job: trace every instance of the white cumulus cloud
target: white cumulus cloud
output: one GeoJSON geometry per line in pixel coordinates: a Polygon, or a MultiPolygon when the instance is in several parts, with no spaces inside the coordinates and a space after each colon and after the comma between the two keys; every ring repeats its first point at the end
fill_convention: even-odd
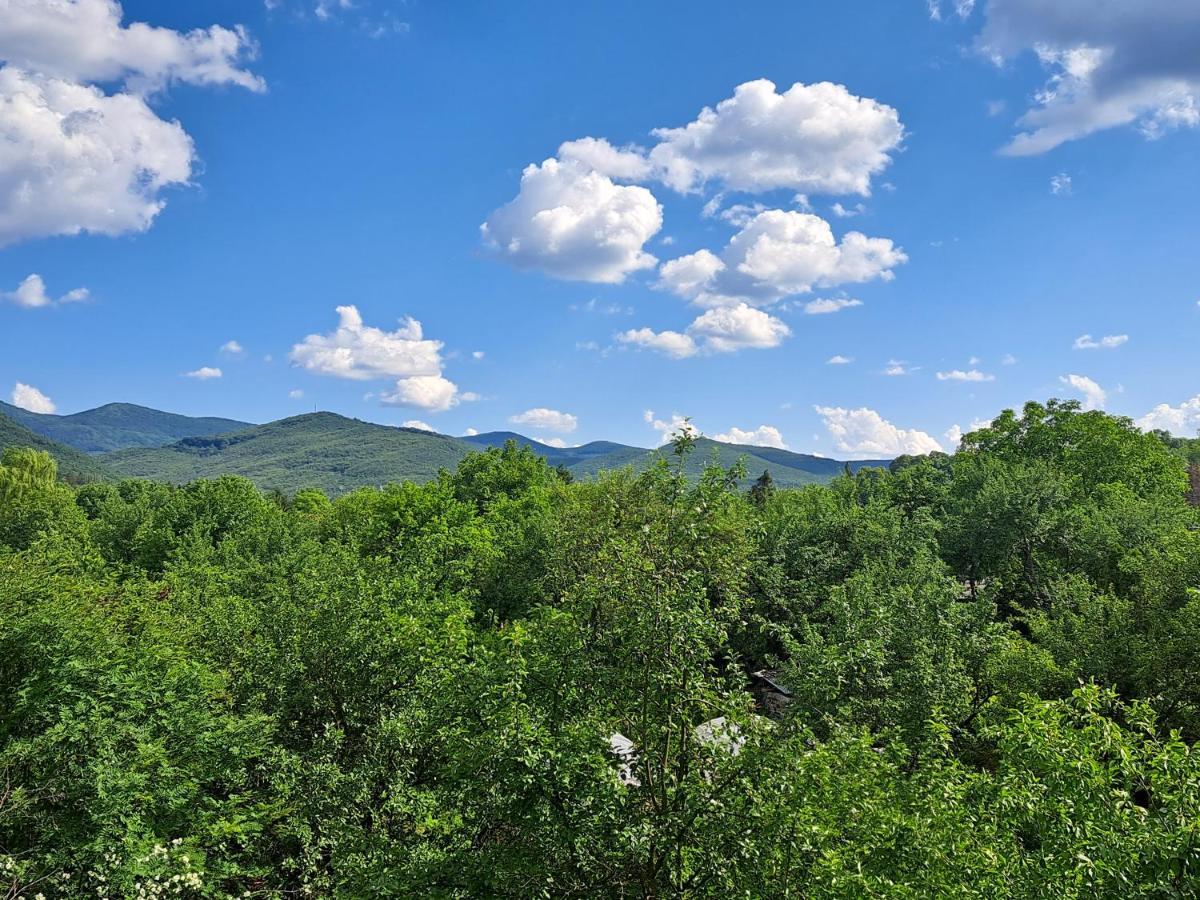
{"type": "Polygon", "coordinates": [[[232,339],[222,344],[218,352],[228,356],[238,357],[244,355],[244,347],[236,340],[232,339]]]}
{"type": "Polygon", "coordinates": [[[456,384],[440,375],[416,375],[396,380],[393,391],[380,393],[380,400],[383,405],[413,407],[434,412],[446,411],[464,399],[473,399],[475,395],[460,394],[456,384]]]}
{"type": "Polygon", "coordinates": [[[253,55],[254,45],[243,31],[215,26],[183,33],[139,23],[121,26],[122,8],[115,0],[4,0],[0,10],[0,142],[0,246],[25,239],[85,232],[114,235],[145,230],[165,205],[164,189],[189,183],[196,155],[191,139],[177,121],[164,121],[150,108],[147,98],[175,81],[203,85],[232,84],[259,91],[264,83],[241,65],[253,55]],[[111,94],[104,88],[119,85],[111,94]]]}
{"type": "Polygon", "coordinates": [[[838,450],[855,458],[882,458],[893,457],[903,454],[923,454],[942,450],[941,444],[927,433],[914,429],[902,429],[887,421],[875,410],[865,407],[855,409],[815,406],[815,410],[824,420],[825,425],[838,450]]]}
{"type": "Polygon", "coordinates": [[[318,374],[357,380],[441,374],[441,342],[424,338],[421,323],[411,318],[404,319],[398,329],[390,332],[364,325],[361,315],[354,305],[336,307],[339,318],[338,328],[330,334],[311,334],[291,349],[290,358],[295,365],[318,374]]]}
{"type": "Polygon", "coordinates": [[[430,432],[435,432],[436,430],[433,426],[419,419],[411,419],[403,421],[401,427],[430,432]]]}
{"type": "Polygon", "coordinates": [[[845,365],[853,363],[853,358],[838,354],[829,358],[826,363],[830,365],[845,365]]]}
{"type": "Polygon", "coordinates": [[[656,332],[647,327],[632,329],[616,334],[616,339],[622,343],[659,352],[674,359],[683,359],[694,355],[699,351],[696,342],[690,335],[670,330],[656,332]]]}
{"type": "Polygon", "coordinates": [[[403,318],[398,329],[389,332],[373,326],[366,326],[357,308],[351,304],[335,308],[340,318],[338,327],[330,334],[311,334],[291,349],[290,358],[294,365],[318,374],[353,380],[397,379],[393,390],[379,393],[381,404],[392,406],[409,406],[431,411],[444,411],[462,402],[478,398],[473,392],[460,393],[456,384],[443,376],[442,342],[424,338],[422,323],[410,317],[403,318]]]}
{"type": "Polygon", "coordinates": [[[108,235],[145,230],[166,204],[160,194],[165,187],[188,183],[194,158],[193,142],[178,123],[160,120],[141,97],[123,93],[107,96],[95,87],[31,75],[7,65],[0,70],[0,246],[28,238],[89,232],[108,235]]]}
{"type": "Polygon", "coordinates": [[[707,310],[695,319],[684,333],[669,331],[655,332],[649,328],[633,329],[617,334],[616,338],[619,342],[657,351],[676,359],[692,356],[702,351],[710,353],[730,353],[745,349],[765,349],[778,346],[791,332],[787,325],[777,318],[744,303],[707,310]]]}
{"type": "Polygon", "coordinates": [[[657,418],[652,410],[647,409],[643,414],[643,421],[658,433],[658,443],[662,445],[670,441],[676,434],[684,433],[699,437],[701,432],[685,417],[677,413],[673,413],[670,418],[665,420],[657,418]]]}
{"type": "Polygon", "coordinates": [[[659,128],[653,133],[660,141],[648,154],[657,176],[676,191],[693,191],[714,182],[729,190],[760,192],[783,188],[808,193],[869,195],[871,178],[890,164],[890,153],[900,145],[905,132],[895,109],[874,100],[853,95],[842,85],[825,82],[810,84],[796,83],[780,94],[772,82],[762,79],[737,85],[733,96],[702,110],[695,120],[679,128],[659,128]]]}
{"type": "Polygon", "coordinates": [[[18,381],[11,392],[11,401],[13,405],[34,413],[53,414],[56,410],[56,404],[47,396],[35,387],[18,381]]]}
{"type": "Polygon", "coordinates": [[[483,242],[491,252],[518,268],[539,270],[559,279],[618,284],[635,271],[653,267],[658,260],[642,248],[662,227],[662,208],[649,190],[641,186],[616,184],[610,177],[575,158],[547,159],[541,165],[531,164],[523,172],[518,197],[492,213],[481,227],[483,242]]]}
{"type": "Polygon", "coordinates": [[[943,381],[984,382],[994,381],[996,376],[982,372],[976,369],[964,370],[955,369],[948,371],[940,371],[936,373],[937,379],[943,381]]]}
{"type": "Polygon", "coordinates": [[[122,26],[123,8],[117,0],[6,0],[0,6],[0,56],[8,65],[61,79],[82,82],[124,82],[128,88],[145,92],[175,81],[204,85],[234,84],[253,90],[263,90],[264,82],[242,66],[255,55],[256,47],[243,29],[214,26],[184,33],[139,22],[122,26]]]}
{"type": "Polygon", "coordinates": [[[745,303],[706,310],[688,328],[689,335],[703,342],[705,347],[714,352],[730,352],[751,348],[760,349],[778,346],[790,333],[788,326],[780,320],[745,303]]]}
{"type": "Polygon", "coordinates": [[[906,254],[889,239],[869,237],[859,232],[847,232],[839,243],[827,221],[808,213],[774,209],[757,214],[743,229],[733,236],[719,257],[706,249],[664,263],[659,269],[659,286],[700,305],[713,307],[741,302],[766,306],[790,295],[809,292],[815,287],[834,287],[842,284],[893,279],[892,269],[908,260],[906,254]]]}
{"type": "Polygon", "coordinates": [[[221,369],[215,367],[205,366],[183,373],[183,376],[199,380],[208,380],[221,378],[223,374],[221,369]]]}
{"type": "Polygon", "coordinates": [[[581,139],[566,142],[560,145],[557,156],[561,160],[572,160],[580,163],[585,167],[608,177],[620,180],[640,181],[646,178],[652,171],[643,149],[635,147],[616,148],[603,138],[586,137],[581,139]]]}
{"type": "Polygon", "coordinates": [[[563,433],[570,433],[576,430],[578,423],[577,417],[569,413],[543,407],[530,409],[510,417],[509,421],[514,424],[526,426],[541,430],[545,430],[563,433]]]}
{"type": "Polygon", "coordinates": [[[1193,437],[1200,433],[1200,394],[1175,406],[1164,403],[1156,406],[1147,414],[1136,420],[1136,425],[1143,430],[1163,430],[1177,436],[1186,437],[1193,437]]]}
{"type": "Polygon", "coordinates": [[[84,301],[90,297],[89,289],[82,287],[73,289],[56,298],[48,294],[44,280],[36,272],[27,276],[12,292],[0,292],[0,298],[26,308],[38,308],[84,301]]]}
{"type": "Polygon", "coordinates": [[[1088,410],[1099,409],[1104,409],[1107,398],[1107,392],[1096,382],[1090,378],[1079,374],[1069,374],[1064,376],[1060,376],[1059,381],[1064,385],[1073,389],[1082,396],[1084,409],[1088,410]]]}
{"type": "Polygon", "coordinates": [[[727,443],[788,449],[778,428],[768,425],[761,425],[753,430],[745,430],[735,426],[730,428],[728,432],[713,435],[713,439],[727,443]]]}

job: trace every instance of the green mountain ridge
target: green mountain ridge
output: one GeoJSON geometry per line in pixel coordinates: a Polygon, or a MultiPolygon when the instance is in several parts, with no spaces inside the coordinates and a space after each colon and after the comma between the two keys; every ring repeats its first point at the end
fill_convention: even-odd
{"type": "MultiPolygon", "coordinates": [[[[599,440],[572,447],[557,447],[508,430],[458,437],[417,429],[374,424],[328,412],[315,412],[257,425],[216,417],[194,418],[119,402],[64,416],[33,413],[0,402],[0,445],[34,446],[54,455],[64,479],[78,481],[117,477],[136,477],[179,483],[227,474],[246,476],[261,488],[293,492],[305,487],[318,487],[335,496],[360,487],[405,480],[421,482],[434,478],[442,468],[453,469],[466,454],[515,441],[580,479],[627,467],[640,472],[671,453],[669,448],[646,448],[599,440]]],[[[774,448],[729,444],[700,437],[686,463],[686,472],[695,477],[711,462],[727,468],[744,461],[747,484],[767,470],[780,488],[827,482],[849,466],[852,472],[869,465],[887,465],[888,459],[846,462],[774,448]]]]}
{"type": "Polygon", "coordinates": [[[95,454],[132,447],[159,447],[190,437],[211,435],[250,427],[250,423],[218,417],[191,417],[127,403],[111,403],[92,409],[65,415],[35,413],[0,401],[0,412],[15,422],[44,437],[87,453],[95,454]]]}
{"type": "Polygon", "coordinates": [[[428,481],[443,467],[452,467],[473,448],[455,438],[412,429],[373,424],[327,412],[315,412],[211,437],[191,437],[164,447],[119,450],[102,456],[105,464],[120,474],[179,483],[226,474],[243,475],[264,489],[277,488],[288,492],[315,486],[335,495],[360,487],[403,480],[428,481]]]}
{"type": "MultiPolygon", "coordinates": [[[[225,474],[245,475],[261,488],[292,492],[304,487],[318,487],[335,496],[361,486],[375,486],[399,480],[428,481],[443,468],[451,469],[469,452],[503,445],[510,440],[529,447],[553,465],[561,465],[578,479],[629,466],[640,472],[670,452],[668,448],[648,449],[599,440],[577,447],[557,448],[512,432],[496,432],[459,438],[416,429],[374,424],[328,412],[315,412],[217,435],[188,437],[164,447],[123,449],[102,455],[101,460],[112,471],[126,477],[141,477],[178,483],[225,474]]],[[[886,465],[887,461],[858,461],[850,463],[775,449],[727,444],[701,438],[687,462],[687,471],[695,476],[712,460],[727,468],[741,459],[746,463],[747,483],[767,470],[780,487],[826,482],[850,465],[852,471],[869,464],[886,465]]]]}

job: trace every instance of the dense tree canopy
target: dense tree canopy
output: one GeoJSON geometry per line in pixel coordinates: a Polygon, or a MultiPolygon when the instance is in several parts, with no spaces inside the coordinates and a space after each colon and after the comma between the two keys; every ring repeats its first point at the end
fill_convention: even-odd
{"type": "Polygon", "coordinates": [[[696,479],[691,436],[679,435],[672,460],[576,482],[516,445],[471,455],[432,482],[359,490],[332,501],[317,489],[266,496],[236,476],[171,486],[140,481],[66,486],[45,453],[9,449],[0,465],[0,889],[10,897],[496,897],[1185,897],[1200,894],[1200,509],[1188,504],[1187,452],[1120,419],[1054,401],[1003,414],[965,439],[955,456],[908,457],[818,486],[781,490],[766,474],[744,493],[745,472],[710,466],[696,479]]]}

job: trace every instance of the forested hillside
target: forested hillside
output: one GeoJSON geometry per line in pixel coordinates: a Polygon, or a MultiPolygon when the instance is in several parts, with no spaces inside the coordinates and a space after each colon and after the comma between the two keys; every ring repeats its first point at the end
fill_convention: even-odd
{"type": "Polygon", "coordinates": [[[124,475],[179,483],[227,474],[242,475],[264,489],[278,489],[291,492],[307,487],[317,487],[335,496],[362,486],[380,486],[393,481],[429,481],[444,467],[453,468],[471,449],[455,438],[412,429],[381,426],[325,412],[297,416],[219,436],[191,438],[164,447],[122,450],[103,456],[104,464],[124,475]]]}
{"type": "MultiPolygon", "coordinates": [[[[508,431],[457,438],[418,429],[381,425],[319,411],[215,436],[187,438],[163,447],[128,449],[103,455],[104,466],[122,475],[179,483],[226,474],[244,475],[262,489],[292,492],[305,487],[317,487],[335,496],[357,488],[401,481],[427,482],[478,448],[503,447],[509,440],[526,447],[579,480],[629,466],[640,472],[656,463],[666,452],[601,441],[565,448],[554,447],[508,431]]],[[[769,471],[776,485],[787,487],[828,481],[849,465],[853,470],[870,465],[888,465],[887,460],[845,462],[772,448],[735,445],[700,438],[686,465],[692,477],[714,462],[729,467],[744,458],[749,478],[769,471]]]]}
{"type": "Polygon", "coordinates": [[[56,442],[32,431],[0,412],[0,452],[9,447],[31,448],[46,452],[56,461],[59,474],[66,480],[76,483],[100,479],[107,474],[103,465],[87,455],[73,448],[56,442]]]}
{"type": "Polygon", "coordinates": [[[1055,401],[1006,413],[964,439],[956,455],[913,458],[789,490],[715,464],[688,478],[705,453],[683,435],[655,465],[579,481],[516,443],[469,454],[426,481],[357,489],[333,500],[317,489],[268,494],[234,475],[177,486],[136,480],[71,487],[56,480],[52,460],[38,452],[8,449],[0,473],[0,877],[10,897],[896,897],[1058,898],[1197,897],[1200,888],[1200,509],[1189,505],[1186,458],[1126,420],[1055,401]]]}
{"type": "Polygon", "coordinates": [[[97,453],[130,447],[156,447],[189,437],[212,435],[245,428],[247,423],[225,418],[184,416],[127,403],[112,403],[93,409],[67,415],[36,413],[0,401],[0,413],[41,435],[88,453],[97,453]]]}

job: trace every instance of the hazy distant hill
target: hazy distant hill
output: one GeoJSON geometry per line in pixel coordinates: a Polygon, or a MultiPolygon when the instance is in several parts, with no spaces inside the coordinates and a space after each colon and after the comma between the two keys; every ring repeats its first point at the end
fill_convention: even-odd
{"type": "Polygon", "coordinates": [[[38,434],[88,453],[98,453],[130,447],[158,447],[189,437],[212,435],[247,428],[249,423],[224,418],[206,417],[191,417],[124,403],[112,403],[97,408],[68,415],[56,415],[35,413],[0,402],[0,412],[38,434]]]}
{"type": "MultiPolygon", "coordinates": [[[[496,432],[459,438],[413,429],[379,425],[324,412],[307,414],[214,436],[189,437],[164,447],[131,448],[108,453],[101,458],[105,466],[122,476],[143,477],[180,483],[227,473],[246,476],[263,488],[277,488],[289,492],[311,485],[336,495],[364,485],[378,485],[401,480],[425,481],[435,477],[440,468],[452,468],[469,452],[502,445],[509,440],[528,446],[552,464],[565,466],[578,479],[629,466],[640,471],[668,452],[598,440],[578,447],[557,448],[512,432],[496,432]]],[[[732,445],[701,438],[688,461],[688,471],[696,475],[711,459],[728,468],[744,457],[748,483],[767,469],[781,488],[828,481],[843,470],[845,462],[769,448],[732,445]]],[[[886,465],[887,461],[850,462],[852,471],[871,464],[886,465]]]]}
{"type": "Polygon", "coordinates": [[[30,447],[48,452],[58,463],[60,476],[69,481],[76,482],[97,480],[103,478],[107,473],[103,465],[94,458],[75,449],[54,441],[29,429],[0,412],[0,451],[9,446],[30,447]]]}

